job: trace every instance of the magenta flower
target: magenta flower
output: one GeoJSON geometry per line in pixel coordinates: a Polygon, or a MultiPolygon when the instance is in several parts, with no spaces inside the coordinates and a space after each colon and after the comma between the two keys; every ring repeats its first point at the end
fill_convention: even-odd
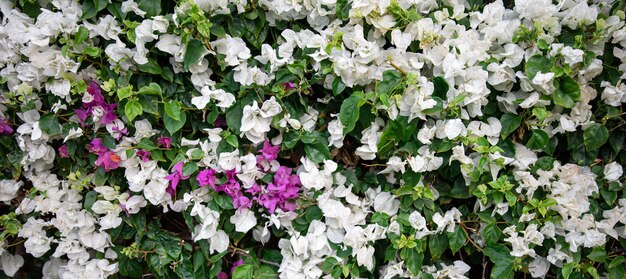
{"type": "Polygon", "coordinates": [[[108,148],[104,146],[101,138],[94,138],[88,146],[88,150],[92,153],[100,155],[101,154],[109,150],[108,149],[108,148]]]}
{"type": "Polygon", "coordinates": [[[161,147],[167,148],[171,148],[171,138],[164,136],[157,138],[157,145],[161,147]]]}
{"type": "Polygon", "coordinates": [[[12,127],[9,125],[7,120],[2,118],[0,118],[0,135],[9,135],[14,132],[13,131],[12,127]]]}
{"type": "Polygon", "coordinates": [[[58,148],[59,156],[62,158],[69,158],[69,155],[67,145],[63,145],[58,148]]]}
{"type": "Polygon", "coordinates": [[[151,152],[141,149],[143,150],[137,150],[135,154],[139,157],[140,157],[143,162],[146,162],[150,160],[150,158],[151,152]]]}
{"type": "Polygon", "coordinates": [[[117,106],[117,104],[107,104],[99,86],[96,82],[92,81],[89,85],[83,99],[82,106],[80,109],[74,109],[74,113],[75,112],[82,126],[85,126],[87,118],[94,115],[94,111],[96,111],[99,118],[99,123],[103,124],[107,124],[111,123],[117,119],[117,116],[115,114],[115,109],[117,106]]]}
{"type": "Polygon", "coordinates": [[[184,176],[183,173],[183,167],[184,163],[183,162],[179,162],[174,165],[173,170],[174,172],[164,178],[170,181],[170,185],[167,190],[167,191],[171,196],[175,196],[177,186],[181,180],[185,180],[189,178],[189,176],[184,176]]]}
{"type": "Polygon", "coordinates": [[[291,82],[284,82],[283,85],[285,90],[288,90],[296,88],[295,84],[291,82]]]}
{"type": "Polygon", "coordinates": [[[229,277],[227,273],[222,271],[218,273],[217,278],[220,279],[229,279],[229,277]]]}
{"type": "Polygon", "coordinates": [[[264,142],[263,146],[264,147],[259,150],[261,154],[257,156],[257,160],[260,161],[271,161],[276,159],[280,150],[280,146],[272,146],[267,139],[264,142]]]}
{"type": "Polygon", "coordinates": [[[111,151],[106,151],[97,155],[99,155],[99,156],[95,163],[96,166],[100,166],[104,168],[106,172],[109,172],[110,170],[117,169],[119,166],[120,161],[121,163],[121,159],[118,155],[111,151]]]}
{"type": "Polygon", "coordinates": [[[215,181],[216,179],[215,175],[216,171],[212,169],[206,169],[199,172],[196,178],[199,184],[199,186],[204,186],[211,185],[212,188],[215,188],[215,181]]]}

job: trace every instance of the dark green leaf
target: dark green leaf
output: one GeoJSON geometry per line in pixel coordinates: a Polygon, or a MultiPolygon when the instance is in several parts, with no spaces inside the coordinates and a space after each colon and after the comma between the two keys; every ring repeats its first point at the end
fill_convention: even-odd
{"type": "Polygon", "coordinates": [[[321,141],[313,143],[304,145],[305,149],[305,152],[308,158],[315,162],[320,163],[326,160],[330,159],[330,152],[327,145],[324,141],[321,141]]]}
{"type": "Polygon", "coordinates": [[[340,109],[340,113],[339,117],[341,122],[344,127],[343,132],[344,130],[344,135],[347,134],[353,130],[359,118],[359,114],[360,108],[363,104],[364,100],[363,99],[363,95],[358,93],[353,93],[351,96],[344,100],[342,104],[340,109]]]}
{"type": "Polygon", "coordinates": [[[434,89],[433,96],[439,97],[441,99],[447,99],[447,95],[446,95],[449,89],[449,85],[448,84],[444,78],[440,76],[438,76],[433,78],[434,89]]]}
{"type": "Polygon", "coordinates": [[[530,149],[542,149],[547,144],[549,140],[549,136],[548,135],[545,131],[541,130],[532,130],[532,135],[528,142],[527,141],[526,146],[530,149]]]}
{"type": "Polygon", "coordinates": [[[418,275],[419,274],[422,267],[423,260],[424,258],[424,254],[420,252],[419,252],[415,249],[409,249],[407,253],[409,253],[408,254],[405,260],[406,265],[411,273],[414,275],[418,275]]]}
{"type": "Polygon", "coordinates": [[[428,245],[431,256],[434,259],[439,259],[447,249],[448,247],[448,240],[446,235],[444,234],[433,234],[428,237],[429,239],[428,245]]]}
{"type": "Polygon", "coordinates": [[[505,138],[519,127],[521,123],[522,118],[520,116],[510,113],[506,113],[502,116],[501,123],[502,128],[500,134],[503,140],[505,138]]]}
{"type": "Polygon", "coordinates": [[[61,127],[59,123],[58,119],[56,115],[52,113],[50,113],[43,115],[39,120],[39,129],[45,133],[51,136],[53,136],[61,134],[61,127]]]}
{"type": "Polygon", "coordinates": [[[181,112],[180,116],[180,120],[177,121],[166,114],[163,118],[165,127],[172,136],[174,134],[183,127],[186,121],[186,114],[181,112]]]}
{"type": "Polygon", "coordinates": [[[531,80],[535,77],[537,73],[541,72],[542,73],[548,73],[552,67],[552,63],[549,59],[545,57],[540,54],[536,54],[528,59],[525,65],[525,72],[527,77],[531,80]]]}
{"type": "Polygon", "coordinates": [[[190,65],[192,65],[196,63],[201,60],[204,53],[205,53],[206,49],[203,43],[197,39],[193,39],[188,42],[184,58],[183,65],[185,70],[188,70],[190,65]]]}
{"type": "Polygon", "coordinates": [[[450,248],[454,254],[455,253],[457,252],[462,248],[466,241],[466,235],[464,231],[461,227],[462,226],[456,226],[453,232],[448,232],[447,234],[450,248]]]}
{"type": "Polygon", "coordinates": [[[580,101],[580,88],[577,82],[572,78],[568,76],[562,76],[555,81],[556,90],[553,95],[553,100],[555,104],[567,108],[572,108],[576,103],[580,101]]]}
{"type": "Polygon", "coordinates": [[[594,123],[587,127],[584,131],[583,137],[585,148],[592,150],[597,149],[606,143],[609,137],[609,132],[607,128],[603,125],[598,123],[594,123]]]}
{"type": "Polygon", "coordinates": [[[161,67],[157,62],[156,60],[152,58],[148,58],[148,62],[144,64],[137,64],[137,68],[141,71],[147,73],[156,75],[160,75],[162,72],[161,67]]]}
{"type": "Polygon", "coordinates": [[[376,83],[376,91],[378,94],[383,93],[390,95],[397,86],[401,83],[402,79],[402,74],[395,70],[388,70],[383,73],[383,80],[376,83]]]}
{"type": "Polygon", "coordinates": [[[141,10],[146,12],[145,18],[146,17],[147,18],[159,15],[161,12],[161,1],[147,0],[140,0],[137,2],[139,7],[141,10]]]}

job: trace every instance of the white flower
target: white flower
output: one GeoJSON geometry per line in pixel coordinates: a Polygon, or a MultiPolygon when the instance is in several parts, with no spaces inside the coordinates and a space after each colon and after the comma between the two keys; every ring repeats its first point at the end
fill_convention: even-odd
{"type": "Polygon", "coordinates": [[[380,192],[376,197],[374,201],[374,210],[377,212],[382,212],[388,215],[392,216],[396,214],[399,208],[400,201],[394,196],[388,192],[380,192]]]}
{"type": "Polygon", "coordinates": [[[228,65],[233,66],[237,66],[242,62],[250,58],[251,54],[250,49],[247,48],[245,42],[240,38],[234,38],[227,34],[225,38],[219,39],[215,41],[211,42],[211,46],[214,48],[217,53],[222,54],[226,56],[224,60],[228,65]]]}
{"type": "Polygon", "coordinates": [[[532,277],[537,278],[544,277],[547,273],[548,272],[550,267],[550,264],[545,258],[538,256],[530,262],[528,267],[532,277]]]}
{"type": "Polygon", "coordinates": [[[19,255],[13,255],[7,252],[0,254],[0,261],[2,269],[7,276],[12,277],[13,277],[16,272],[23,266],[24,262],[23,258],[19,255]]]}
{"type": "Polygon", "coordinates": [[[218,101],[217,106],[223,108],[227,108],[231,106],[235,101],[235,96],[232,94],[225,91],[221,89],[215,89],[217,90],[212,89],[206,86],[201,89],[201,96],[192,97],[191,102],[194,105],[199,109],[204,109],[211,99],[214,99],[218,101]]]}
{"type": "Polygon", "coordinates": [[[620,179],[622,177],[623,173],[623,169],[621,165],[616,162],[612,162],[606,165],[605,164],[604,173],[605,179],[610,182],[616,181],[620,179]]]}
{"type": "Polygon", "coordinates": [[[210,247],[209,252],[211,253],[215,252],[220,253],[227,250],[228,249],[229,241],[228,235],[222,230],[218,230],[213,237],[210,238],[210,247]]]}
{"type": "Polygon", "coordinates": [[[454,139],[460,135],[464,136],[465,132],[466,132],[466,128],[463,123],[462,120],[457,118],[458,119],[453,119],[445,121],[445,136],[450,140],[454,139]]]}
{"type": "Polygon", "coordinates": [[[10,204],[11,200],[13,200],[17,195],[17,193],[20,188],[23,184],[23,182],[21,181],[7,180],[1,180],[0,183],[0,202],[4,202],[6,204],[10,204]]]}
{"type": "Polygon", "coordinates": [[[301,171],[298,172],[299,177],[302,184],[306,189],[319,190],[331,187],[333,183],[333,179],[332,174],[337,168],[337,164],[329,159],[324,162],[324,169],[320,171],[316,164],[311,161],[308,158],[304,157],[300,160],[303,163],[301,171]]]}
{"type": "Polygon", "coordinates": [[[374,266],[373,259],[373,255],[375,251],[375,249],[371,246],[365,246],[360,248],[357,252],[357,263],[362,266],[365,266],[368,270],[372,270],[374,266]]]}
{"type": "Polygon", "coordinates": [[[257,224],[257,220],[252,210],[245,208],[241,208],[236,210],[234,215],[230,217],[230,222],[235,225],[235,230],[239,232],[246,233],[251,229],[257,224]]]}

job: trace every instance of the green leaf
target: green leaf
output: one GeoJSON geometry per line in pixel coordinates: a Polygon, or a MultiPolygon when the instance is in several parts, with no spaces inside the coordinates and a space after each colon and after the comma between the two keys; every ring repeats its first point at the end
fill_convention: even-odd
{"type": "Polygon", "coordinates": [[[402,74],[395,70],[388,70],[383,73],[383,80],[376,83],[376,91],[378,94],[383,93],[390,95],[397,86],[401,83],[402,79],[402,74]]]}
{"type": "Polygon", "coordinates": [[[552,67],[552,63],[551,60],[545,57],[540,54],[536,54],[528,59],[525,65],[525,73],[527,77],[531,80],[535,77],[537,73],[541,72],[542,73],[548,73],[552,67]]]}
{"type": "Polygon", "coordinates": [[[501,234],[500,230],[495,223],[492,223],[487,225],[483,231],[483,235],[486,241],[494,243],[498,242],[501,236],[501,234]]]}
{"type": "Polygon", "coordinates": [[[553,95],[553,100],[555,104],[567,108],[572,108],[576,103],[580,101],[580,88],[577,82],[572,78],[568,76],[563,76],[554,81],[556,89],[553,95]]]}
{"type": "Polygon", "coordinates": [[[253,275],[253,271],[254,273],[255,266],[250,264],[242,264],[244,265],[237,266],[234,271],[231,278],[234,279],[250,279],[254,278],[253,275]]]}
{"type": "Polygon", "coordinates": [[[448,247],[448,240],[446,235],[444,234],[433,234],[428,237],[429,239],[428,245],[431,256],[434,259],[439,259],[447,249],[448,247]]]}
{"type": "Polygon", "coordinates": [[[341,80],[341,79],[337,77],[333,80],[332,87],[332,91],[334,96],[336,96],[340,94],[345,90],[346,86],[341,80]]]}
{"type": "Polygon", "coordinates": [[[59,135],[62,131],[58,119],[56,115],[52,113],[50,113],[43,115],[39,120],[39,129],[45,133],[51,136],[59,135]]]}
{"type": "Polygon", "coordinates": [[[507,247],[502,244],[488,244],[484,250],[484,254],[490,258],[490,261],[494,263],[490,276],[491,279],[513,278],[514,272],[514,266],[513,262],[514,258],[510,255],[510,251],[507,247]]]}
{"type": "Polygon", "coordinates": [[[98,47],[88,47],[83,50],[83,53],[89,56],[96,58],[100,56],[102,52],[102,49],[98,47]]]}
{"type": "Polygon", "coordinates": [[[137,2],[140,9],[146,12],[146,13],[145,17],[148,18],[159,15],[161,12],[161,1],[147,0],[140,0],[137,2]]]}
{"type": "Polygon", "coordinates": [[[80,26],[74,37],[74,44],[80,44],[85,41],[88,37],[89,33],[88,29],[82,26],[80,26]]]}
{"type": "Polygon", "coordinates": [[[433,78],[434,89],[433,96],[439,97],[441,99],[447,99],[446,95],[449,89],[449,85],[448,84],[444,78],[440,76],[438,76],[433,78]]]}
{"type": "Polygon", "coordinates": [[[320,163],[326,160],[330,159],[330,152],[328,147],[325,141],[320,141],[313,143],[304,145],[305,151],[307,158],[308,158],[317,163],[320,163]]]}
{"type": "Polygon", "coordinates": [[[120,260],[119,263],[119,267],[120,275],[127,277],[136,278],[141,277],[144,273],[144,269],[140,262],[137,260],[126,259],[124,260],[120,260]]]}
{"type": "Polygon", "coordinates": [[[262,266],[254,272],[254,276],[252,276],[256,279],[273,279],[277,277],[275,272],[271,267],[267,266],[263,265],[265,266],[262,266]]]}
{"type": "Polygon", "coordinates": [[[349,18],[349,14],[351,7],[351,1],[345,0],[338,0],[337,2],[335,14],[337,18],[341,20],[345,20],[349,18]]]}
{"type": "Polygon", "coordinates": [[[226,138],[227,143],[232,146],[232,147],[237,148],[239,147],[238,138],[236,135],[232,134],[227,137],[226,138]]]}
{"type": "Polygon", "coordinates": [[[97,11],[100,11],[104,9],[107,5],[109,1],[107,0],[92,0],[97,11]]]}
{"type": "Polygon", "coordinates": [[[143,109],[140,103],[136,100],[132,100],[125,104],[125,114],[127,118],[131,121],[136,117],[142,114],[143,113],[143,109]]]}
{"type": "Polygon", "coordinates": [[[88,192],[87,193],[85,196],[83,207],[86,210],[93,213],[92,208],[93,205],[97,199],[98,195],[98,194],[96,191],[92,190],[88,192]]]}
{"type": "Polygon", "coordinates": [[[561,275],[562,274],[564,279],[568,279],[572,273],[574,269],[574,267],[578,264],[575,262],[571,262],[564,265],[561,271],[561,275]]]}
{"type": "Polygon", "coordinates": [[[148,58],[148,62],[144,64],[137,64],[137,68],[141,71],[147,73],[155,75],[160,75],[162,72],[161,66],[158,63],[154,58],[148,58]]]}
{"type": "Polygon", "coordinates": [[[206,50],[204,44],[200,41],[196,39],[193,39],[188,42],[186,50],[184,57],[183,65],[185,70],[189,71],[189,66],[199,62],[206,50]]]}
{"type": "Polygon", "coordinates": [[[539,149],[543,148],[547,144],[549,140],[549,136],[548,135],[545,131],[535,129],[537,130],[532,130],[532,135],[528,142],[527,141],[526,146],[530,149],[539,149]]]}
{"type": "Polygon", "coordinates": [[[500,120],[502,128],[500,134],[503,140],[505,138],[519,127],[521,123],[522,119],[520,116],[510,113],[505,113],[502,117],[502,119],[500,120]]]}
{"type": "Polygon", "coordinates": [[[89,1],[84,1],[82,4],[82,14],[81,19],[85,20],[93,17],[97,14],[98,10],[97,10],[95,5],[93,1],[91,1],[87,0],[89,1]]]}
{"type": "Polygon", "coordinates": [[[418,250],[414,248],[408,250],[406,259],[405,260],[406,265],[411,273],[414,275],[418,275],[419,274],[422,267],[424,257],[423,253],[416,251],[418,250]]]}
{"type": "Polygon", "coordinates": [[[172,101],[174,102],[169,102],[164,104],[165,111],[167,115],[173,119],[173,120],[180,121],[181,110],[181,106],[179,102],[177,101],[172,101]]]}
{"type": "Polygon", "coordinates": [[[189,163],[185,163],[183,167],[183,176],[188,176],[194,174],[198,169],[198,168],[197,164],[192,162],[187,162],[189,163]]]}
{"type": "Polygon", "coordinates": [[[455,253],[457,252],[462,248],[466,241],[466,235],[464,231],[461,227],[462,226],[456,226],[453,232],[447,232],[448,239],[450,248],[454,254],[455,253]]]}
{"type": "Polygon", "coordinates": [[[592,252],[587,255],[587,258],[597,262],[602,262],[607,258],[607,254],[603,247],[595,247],[592,251],[592,252]]]}
{"type": "Polygon", "coordinates": [[[609,132],[607,128],[603,125],[598,123],[594,123],[589,126],[584,130],[583,137],[585,147],[590,150],[598,149],[599,148],[606,143],[609,137],[609,132]]]}
{"type": "Polygon", "coordinates": [[[355,127],[356,123],[359,118],[360,108],[363,104],[364,100],[363,99],[363,95],[358,93],[353,93],[351,96],[344,100],[342,104],[340,109],[340,113],[339,117],[341,122],[344,127],[343,131],[345,135],[352,131],[355,127]]]}
{"type": "Polygon", "coordinates": [[[183,127],[186,121],[186,114],[181,112],[180,116],[180,120],[176,120],[170,117],[169,115],[165,114],[163,118],[165,127],[171,135],[173,135],[183,127]]]}
{"type": "Polygon", "coordinates": [[[146,95],[152,95],[161,96],[162,94],[162,90],[159,84],[152,82],[149,85],[141,87],[137,93],[139,94],[146,95]]]}
{"type": "Polygon", "coordinates": [[[134,92],[133,91],[132,86],[125,86],[127,87],[122,87],[117,90],[117,96],[119,100],[122,100],[128,98],[132,96],[134,92]]]}

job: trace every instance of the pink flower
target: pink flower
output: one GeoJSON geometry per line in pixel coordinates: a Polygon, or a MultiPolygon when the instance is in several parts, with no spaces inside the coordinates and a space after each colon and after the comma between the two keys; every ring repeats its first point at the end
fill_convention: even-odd
{"type": "Polygon", "coordinates": [[[101,138],[94,138],[88,146],[88,150],[92,153],[100,155],[101,154],[109,150],[108,149],[108,148],[104,146],[101,138]]]}
{"type": "Polygon", "coordinates": [[[217,278],[220,279],[229,279],[229,277],[227,273],[222,271],[218,273],[217,278]]]}
{"type": "Polygon", "coordinates": [[[157,138],[157,145],[161,147],[167,148],[171,148],[171,138],[164,136],[157,138]]]}
{"type": "Polygon", "coordinates": [[[63,145],[58,148],[59,156],[62,158],[69,158],[69,156],[68,149],[66,145],[63,145]]]}
{"type": "Polygon", "coordinates": [[[215,179],[216,181],[215,173],[216,171],[212,169],[206,169],[199,172],[196,178],[199,184],[199,186],[204,186],[211,185],[212,188],[215,188],[215,179]]]}
{"type": "Polygon", "coordinates": [[[0,118],[0,135],[9,135],[14,132],[13,131],[12,127],[9,125],[7,120],[2,118],[0,118]]]}
{"type": "Polygon", "coordinates": [[[145,150],[141,149],[143,150],[137,150],[135,154],[139,157],[140,157],[143,162],[146,162],[150,160],[150,158],[149,158],[151,154],[149,151],[145,150]]]}
{"type": "Polygon", "coordinates": [[[294,89],[296,87],[294,83],[290,82],[284,82],[283,85],[286,91],[287,90],[294,89]]]}
{"type": "Polygon", "coordinates": [[[100,153],[98,158],[95,162],[95,165],[98,166],[104,167],[105,171],[108,172],[111,170],[116,169],[119,167],[119,163],[121,162],[121,158],[118,155],[111,151],[107,151],[102,153],[100,153]]]}
{"type": "Polygon", "coordinates": [[[267,139],[264,142],[263,146],[264,147],[259,150],[261,153],[260,155],[257,155],[257,160],[260,161],[271,161],[276,159],[280,150],[280,146],[272,146],[267,139]]]}
{"type": "Polygon", "coordinates": [[[175,196],[177,186],[181,180],[185,180],[189,178],[189,176],[184,176],[183,173],[183,167],[184,163],[183,162],[179,162],[174,165],[173,170],[174,172],[164,178],[170,181],[170,185],[167,190],[167,191],[171,196],[175,196]]]}

